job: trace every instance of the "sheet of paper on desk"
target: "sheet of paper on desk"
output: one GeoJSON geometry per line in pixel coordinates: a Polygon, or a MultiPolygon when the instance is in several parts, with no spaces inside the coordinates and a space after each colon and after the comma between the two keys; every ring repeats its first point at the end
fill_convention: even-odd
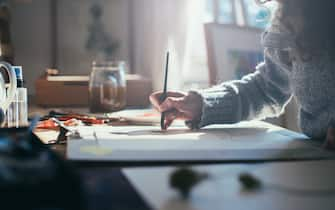
{"type": "Polygon", "coordinates": [[[53,130],[45,130],[41,129],[39,130],[35,130],[34,133],[43,144],[50,144],[50,142],[55,142],[55,139],[56,141],[59,134],[59,131],[53,130]]]}
{"type": "MultiPolygon", "coordinates": [[[[161,114],[155,110],[153,109],[133,109],[129,110],[125,110],[108,114],[109,117],[115,118],[119,118],[133,125],[159,125],[160,123],[161,114]]],[[[184,122],[180,120],[176,120],[174,124],[177,125],[184,125],[184,122]]]]}
{"type": "Polygon", "coordinates": [[[133,122],[140,122],[155,123],[159,123],[160,121],[160,113],[152,109],[145,109],[137,110],[139,109],[135,109],[133,110],[125,110],[108,114],[108,116],[113,117],[125,119],[125,120],[133,122]]]}
{"type": "Polygon", "coordinates": [[[330,156],[330,154],[319,149],[311,144],[305,136],[263,123],[242,123],[234,126],[214,126],[196,131],[191,131],[184,127],[174,127],[167,131],[160,131],[159,127],[155,126],[134,126],[112,127],[98,127],[84,128],[79,132],[83,133],[84,140],[71,140],[68,142],[67,153],[69,159],[78,160],[103,161],[148,161],[152,162],[161,161],[236,161],[243,160],[294,159],[304,159],[325,158],[330,156]]]}

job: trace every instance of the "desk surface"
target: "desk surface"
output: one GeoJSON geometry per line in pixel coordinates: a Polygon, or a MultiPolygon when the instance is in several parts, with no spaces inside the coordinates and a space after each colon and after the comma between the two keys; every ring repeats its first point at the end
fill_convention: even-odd
{"type": "MultiPolygon", "coordinates": [[[[85,182],[84,184],[91,193],[88,194],[92,200],[90,204],[90,209],[116,209],[119,207],[123,207],[131,209],[147,209],[148,206],[154,209],[170,210],[233,209],[259,210],[278,209],[284,209],[293,210],[302,209],[306,210],[329,209],[334,209],[335,192],[335,183],[333,180],[335,176],[335,161],[331,160],[327,161],[312,161],[277,163],[249,164],[228,164],[195,166],[195,169],[201,171],[208,172],[212,178],[195,187],[189,200],[182,200],[176,191],[171,189],[168,184],[168,180],[170,173],[176,168],[172,167],[130,168],[124,167],[121,175],[119,168],[115,168],[118,164],[116,163],[104,165],[102,169],[98,163],[89,164],[81,163],[80,170],[85,182]],[[237,178],[241,172],[247,172],[256,176],[265,183],[278,185],[284,187],[302,190],[329,190],[329,195],[306,195],[280,191],[271,188],[253,192],[249,192],[242,190],[237,178]]],[[[65,151],[65,146],[55,146],[55,148],[62,153],[65,151]]]]}
{"type": "Polygon", "coordinates": [[[192,168],[198,171],[209,173],[211,178],[196,186],[192,192],[189,200],[183,200],[176,191],[170,188],[168,182],[170,173],[175,169],[174,167],[152,168],[141,168],[123,169],[123,172],[139,194],[155,209],[166,210],[196,210],[219,209],[260,210],[279,209],[296,210],[303,209],[305,210],[334,209],[335,191],[335,161],[311,161],[309,162],[275,163],[267,164],[252,164],[238,165],[240,164],[226,165],[202,166],[192,168]],[[243,172],[248,172],[260,179],[265,186],[270,185],[277,185],[283,188],[291,189],[291,191],[279,190],[275,188],[267,187],[263,188],[263,190],[250,192],[243,190],[238,180],[238,175],[243,172]],[[327,194],[307,193],[302,192],[321,191],[328,191],[327,194]]]}

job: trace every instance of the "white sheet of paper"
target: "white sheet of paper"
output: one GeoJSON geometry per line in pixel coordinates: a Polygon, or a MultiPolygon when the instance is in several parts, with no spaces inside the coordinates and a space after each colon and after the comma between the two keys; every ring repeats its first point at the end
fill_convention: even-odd
{"type": "Polygon", "coordinates": [[[150,151],[155,150],[178,150],[182,149],[193,150],[207,150],[230,149],[287,149],[311,147],[300,139],[307,139],[304,135],[294,134],[296,135],[280,132],[284,130],[277,127],[269,127],[249,126],[247,125],[238,127],[226,126],[212,126],[206,129],[202,129],[197,131],[192,131],[185,127],[174,127],[166,131],[161,131],[158,126],[133,126],[111,127],[90,127],[92,128],[82,127],[79,131],[84,134],[85,139],[89,141],[96,141],[93,132],[96,135],[98,143],[101,147],[110,148],[114,150],[146,150],[150,151]],[[299,141],[292,141],[294,138],[299,138],[299,141]]]}
{"type": "Polygon", "coordinates": [[[303,135],[261,122],[250,122],[234,125],[213,126],[196,131],[191,131],[185,127],[174,127],[167,131],[162,132],[158,126],[129,126],[115,127],[105,126],[81,127],[77,128],[84,139],[80,140],[69,140],[67,147],[67,155],[69,159],[75,160],[106,161],[191,161],[229,161],[252,160],[280,160],[326,158],[333,155],[326,152],[315,146],[312,141],[303,135]]]}

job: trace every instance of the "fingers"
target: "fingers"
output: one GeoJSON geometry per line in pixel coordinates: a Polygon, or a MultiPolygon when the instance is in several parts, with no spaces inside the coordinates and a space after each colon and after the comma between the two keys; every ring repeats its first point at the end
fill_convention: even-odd
{"type": "Polygon", "coordinates": [[[202,106],[202,97],[197,94],[190,92],[186,94],[181,92],[173,92],[169,91],[166,98],[163,102],[161,100],[162,92],[155,92],[150,96],[150,100],[154,107],[156,109],[160,112],[165,112],[165,119],[163,129],[167,129],[171,125],[176,118],[188,121],[200,118],[202,106]]]}
{"type": "Polygon", "coordinates": [[[175,119],[184,120],[190,120],[190,117],[188,116],[184,113],[180,112],[176,110],[172,110],[172,111],[165,112],[165,119],[170,120],[177,120],[175,119]]]}
{"type": "Polygon", "coordinates": [[[157,106],[158,108],[161,102],[159,100],[162,93],[163,92],[156,92],[152,94],[151,94],[149,98],[150,101],[153,106],[157,109],[157,106]]]}
{"type": "Polygon", "coordinates": [[[173,122],[173,120],[165,120],[165,121],[164,125],[163,130],[167,130],[171,125],[173,122]]]}
{"type": "Polygon", "coordinates": [[[163,129],[166,130],[169,126],[170,128],[171,124],[175,121],[174,120],[178,119],[183,120],[190,120],[190,118],[183,113],[179,112],[176,110],[171,110],[173,111],[169,111],[165,113],[165,120],[163,129]]]}
{"type": "Polygon", "coordinates": [[[162,101],[160,100],[162,93],[163,92],[156,92],[152,94],[149,99],[150,99],[150,101],[154,107],[156,109],[161,112],[168,110],[172,108],[178,108],[176,107],[172,107],[176,104],[173,101],[177,100],[185,96],[185,94],[181,92],[168,92],[167,95],[167,99],[169,99],[168,104],[166,104],[165,103],[164,108],[162,106],[166,100],[162,103],[162,101]],[[171,99],[173,100],[171,103],[171,99]]]}
{"type": "Polygon", "coordinates": [[[178,115],[176,110],[172,110],[172,111],[165,112],[165,118],[164,123],[163,130],[167,130],[173,122],[176,118],[177,120],[177,115],[178,115]]]}
{"type": "MultiPolygon", "coordinates": [[[[161,91],[158,92],[154,92],[156,93],[151,94],[149,98],[151,103],[156,107],[160,105],[159,104],[163,103],[160,100],[162,93],[161,91]]],[[[171,91],[167,93],[167,97],[184,97],[185,95],[184,93],[180,92],[173,92],[171,91]]]]}
{"type": "Polygon", "coordinates": [[[159,110],[160,112],[164,112],[175,109],[181,112],[184,107],[184,98],[182,98],[168,97],[163,103],[159,105],[159,110]]]}

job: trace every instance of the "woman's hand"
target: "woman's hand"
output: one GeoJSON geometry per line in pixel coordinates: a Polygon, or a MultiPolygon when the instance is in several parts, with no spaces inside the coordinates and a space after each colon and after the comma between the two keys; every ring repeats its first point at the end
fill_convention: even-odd
{"type": "Polygon", "coordinates": [[[187,93],[177,92],[168,92],[167,97],[165,101],[161,102],[160,99],[162,92],[158,92],[154,93],[150,96],[150,100],[155,109],[156,109],[160,112],[166,112],[165,118],[164,129],[167,129],[172,123],[176,119],[181,119],[187,121],[200,121],[202,109],[202,97],[196,93],[191,91],[187,93]]]}
{"type": "Polygon", "coordinates": [[[335,150],[335,128],[332,126],[328,128],[326,140],[323,146],[324,146],[324,148],[331,150],[335,150]]]}

